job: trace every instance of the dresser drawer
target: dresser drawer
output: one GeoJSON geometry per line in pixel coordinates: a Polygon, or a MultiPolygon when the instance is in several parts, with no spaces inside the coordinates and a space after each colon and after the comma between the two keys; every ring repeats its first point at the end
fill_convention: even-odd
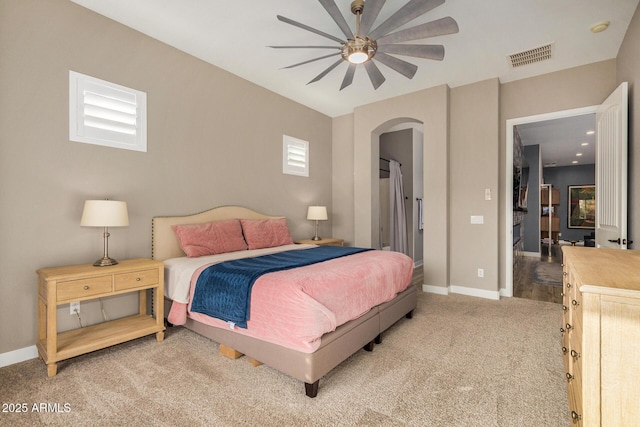
{"type": "Polygon", "coordinates": [[[130,289],[150,285],[157,284],[159,280],[159,274],[158,269],[151,269],[149,270],[144,270],[127,273],[117,274],[115,277],[115,291],[130,289]]]}
{"type": "Polygon", "coordinates": [[[112,275],[61,282],[60,281],[57,285],[56,295],[58,303],[62,302],[73,301],[82,299],[104,293],[108,293],[112,291],[112,275]]]}

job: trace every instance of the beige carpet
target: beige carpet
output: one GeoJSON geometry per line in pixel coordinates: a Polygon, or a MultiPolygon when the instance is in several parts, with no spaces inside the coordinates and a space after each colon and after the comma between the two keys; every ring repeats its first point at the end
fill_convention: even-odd
{"type": "Polygon", "coordinates": [[[565,426],[569,424],[567,400],[560,347],[560,305],[514,298],[495,301],[457,295],[441,296],[419,292],[419,302],[413,319],[403,319],[383,336],[383,342],[370,353],[361,350],[320,380],[319,394],[314,400],[305,396],[303,384],[266,366],[254,367],[244,358],[231,360],[218,355],[218,345],[180,327],[169,329],[164,343],[157,343],[153,337],[147,337],[60,363],[57,377],[48,379],[44,363],[36,359],[0,369],[0,399],[2,404],[26,403],[28,413],[0,413],[0,425],[13,426],[120,426],[143,425],[166,426],[208,425],[213,426],[526,426],[565,426]],[[32,412],[33,404],[58,404],[61,413],[32,412]]]}

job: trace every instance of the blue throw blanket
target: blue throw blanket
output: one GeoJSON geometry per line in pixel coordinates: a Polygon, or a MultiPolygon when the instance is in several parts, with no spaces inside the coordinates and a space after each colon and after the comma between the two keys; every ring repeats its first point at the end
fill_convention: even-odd
{"type": "Polygon", "coordinates": [[[246,323],[249,318],[251,289],[256,280],[263,274],[305,266],[365,251],[372,250],[367,248],[328,246],[320,246],[316,248],[286,251],[257,257],[227,261],[207,267],[198,277],[192,302],[191,311],[202,313],[225,321],[235,323],[238,327],[247,328],[246,323]]]}

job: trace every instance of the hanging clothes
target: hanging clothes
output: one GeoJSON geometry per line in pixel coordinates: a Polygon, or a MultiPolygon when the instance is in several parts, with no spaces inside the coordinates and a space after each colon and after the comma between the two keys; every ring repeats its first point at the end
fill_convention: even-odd
{"type": "Polygon", "coordinates": [[[400,167],[400,163],[394,160],[390,160],[390,216],[390,250],[400,252],[408,255],[408,243],[406,217],[405,200],[402,179],[402,173],[400,167]]]}

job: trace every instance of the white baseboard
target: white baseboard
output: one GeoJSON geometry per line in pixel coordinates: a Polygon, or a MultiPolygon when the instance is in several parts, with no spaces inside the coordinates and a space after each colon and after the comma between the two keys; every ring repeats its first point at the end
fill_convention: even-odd
{"type": "Polygon", "coordinates": [[[474,288],[471,288],[459,286],[450,286],[450,292],[452,293],[461,294],[469,296],[477,297],[495,300],[499,300],[500,296],[499,291],[492,291],[474,288]]]}
{"type": "Polygon", "coordinates": [[[506,297],[510,298],[513,297],[513,292],[507,292],[507,289],[505,288],[501,288],[499,292],[501,298],[502,297],[506,297]]]}
{"type": "Polygon", "coordinates": [[[33,359],[38,357],[37,347],[35,345],[28,347],[4,353],[0,354],[0,368],[22,362],[28,360],[33,359]]]}
{"type": "Polygon", "coordinates": [[[453,293],[482,298],[495,300],[499,300],[501,295],[499,291],[491,291],[473,288],[464,287],[458,286],[439,286],[429,285],[423,284],[422,288],[423,292],[432,293],[442,295],[449,295],[449,293],[453,293]]]}
{"type": "Polygon", "coordinates": [[[423,284],[422,287],[423,292],[432,293],[442,295],[448,295],[449,293],[449,288],[445,286],[439,286],[429,285],[423,284]]]}

